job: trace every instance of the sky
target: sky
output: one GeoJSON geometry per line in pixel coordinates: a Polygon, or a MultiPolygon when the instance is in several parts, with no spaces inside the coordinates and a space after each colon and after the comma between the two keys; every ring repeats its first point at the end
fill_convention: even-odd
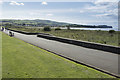
{"type": "Polygon", "coordinates": [[[109,2],[109,0],[106,0],[106,3],[105,0],[97,0],[95,1],[91,1],[85,2],[81,1],[75,2],[71,1],[61,2],[43,1],[40,2],[36,1],[31,1],[27,2],[21,1],[23,2],[16,1],[12,1],[0,2],[2,9],[1,13],[0,14],[2,19],[38,19],[49,20],[63,22],[78,24],[91,25],[109,25],[115,27],[115,28],[118,27],[118,2],[109,2]]]}

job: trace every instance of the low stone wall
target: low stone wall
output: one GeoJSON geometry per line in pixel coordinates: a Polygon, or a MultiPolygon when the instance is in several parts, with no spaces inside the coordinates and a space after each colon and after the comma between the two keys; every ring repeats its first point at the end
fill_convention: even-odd
{"type": "Polygon", "coordinates": [[[6,29],[8,30],[20,33],[28,35],[35,35],[40,34],[45,35],[49,35],[51,34],[41,33],[33,33],[22,31],[14,30],[10,29],[6,29]]]}
{"type": "Polygon", "coordinates": [[[100,50],[114,53],[119,54],[120,52],[120,47],[118,47],[107,45],[96,43],[89,42],[85,41],[76,40],[64,38],[53,36],[46,35],[38,34],[37,37],[40,37],[48,39],[62,42],[71,44],[84,47],[93,49],[97,49],[100,50]]]}

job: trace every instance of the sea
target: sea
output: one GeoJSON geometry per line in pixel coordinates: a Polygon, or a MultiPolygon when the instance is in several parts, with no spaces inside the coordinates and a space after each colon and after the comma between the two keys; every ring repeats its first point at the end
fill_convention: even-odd
{"type": "MultiPolygon", "coordinates": [[[[120,31],[120,28],[69,28],[71,29],[84,30],[98,30],[107,31],[111,30],[120,31]]],[[[66,28],[61,28],[64,29],[68,29],[66,28]]]]}

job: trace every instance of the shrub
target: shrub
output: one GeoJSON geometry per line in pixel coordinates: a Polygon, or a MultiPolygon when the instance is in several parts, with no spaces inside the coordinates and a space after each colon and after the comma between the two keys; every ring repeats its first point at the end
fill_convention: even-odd
{"type": "Polygon", "coordinates": [[[120,43],[118,43],[118,46],[120,46],[120,43]]]}
{"type": "Polygon", "coordinates": [[[57,27],[59,28],[55,28],[55,32],[57,30],[61,30],[61,28],[57,27]]]}
{"type": "Polygon", "coordinates": [[[116,31],[114,30],[109,30],[109,33],[114,33],[116,31]]]}
{"type": "Polygon", "coordinates": [[[49,27],[44,27],[44,29],[42,30],[47,31],[51,31],[51,28],[49,27]]]}
{"type": "Polygon", "coordinates": [[[97,32],[100,32],[102,30],[97,30],[97,32]]]}
{"type": "Polygon", "coordinates": [[[70,26],[67,26],[67,30],[70,30],[70,26]]]}

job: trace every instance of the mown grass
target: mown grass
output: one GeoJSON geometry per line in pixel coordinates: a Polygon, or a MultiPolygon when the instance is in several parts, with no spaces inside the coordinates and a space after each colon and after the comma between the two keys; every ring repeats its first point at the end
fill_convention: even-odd
{"type": "Polygon", "coordinates": [[[107,31],[93,30],[64,30],[66,29],[62,30],[57,30],[56,32],[53,28],[51,31],[43,31],[43,29],[37,28],[12,28],[12,29],[24,31],[31,32],[39,32],[53,34],[51,35],[62,37],[69,38],[73,39],[86,41],[99,43],[104,44],[112,45],[116,46],[120,46],[120,41],[119,43],[118,35],[120,35],[120,32],[119,31],[113,32],[115,33],[110,33],[107,31]]]}
{"type": "Polygon", "coordinates": [[[2,35],[0,31],[0,79],[2,79],[2,35]]]}
{"type": "Polygon", "coordinates": [[[9,36],[3,33],[2,36],[2,51],[3,49],[2,56],[2,77],[5,78],[114,78],[111,76],[106,74],[85,66],[78,64],[75,63],[71,61],[67,60],[52,53],[48,52],[44,50],[29,44],[15,38],[9,36]]]}

